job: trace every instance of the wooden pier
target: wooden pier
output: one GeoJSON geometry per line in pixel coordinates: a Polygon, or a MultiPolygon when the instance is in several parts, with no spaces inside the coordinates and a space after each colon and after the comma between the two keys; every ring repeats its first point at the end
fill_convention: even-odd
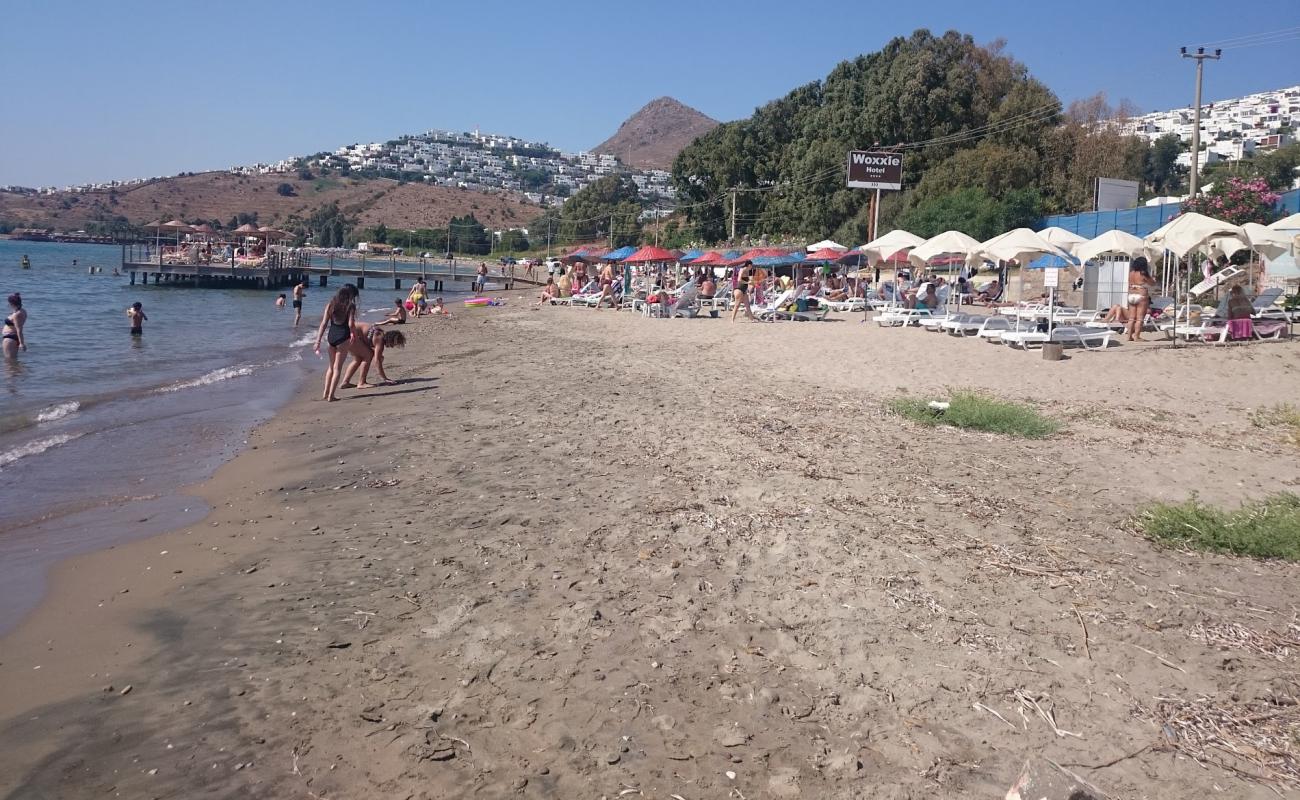
{"type": "MultiPolygon", "coordinates": [[[[131,284],[217,288],[282,289],[316,278],[317,286],[328,287],[331,276],[365,289],[369,279],[372,289],[381,287],[402,290],[404,281],[409,285],[424,278],[431,292],[449,291],[458,284],[468,285],[474,280],[479,262],[458,263],[423,258],[416,261],[400,260],[395,257],[361,257],[354,261],[337,261],[331,256],[312,258],[312,253],[272,249],[260,266],[246,266],[224,262],[200,263],[179,263],[164,259],[160,249],[125,244],[122,249],[121,273],[129,276],[131,284]]],[[[509,290],[517,285],[540,285],[540,281],[516,275],[516,267],[489,264],[487,279],[509,290]]]]}

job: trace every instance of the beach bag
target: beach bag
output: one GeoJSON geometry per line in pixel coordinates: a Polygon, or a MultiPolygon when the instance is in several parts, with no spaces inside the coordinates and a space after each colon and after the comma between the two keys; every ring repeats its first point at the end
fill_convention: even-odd
{"type": "Polygon", "coordinates": [[[803,298],[798,298],[795,303],[795,308],[796,312],[806,312],[808,309],[808,303],[807,299],[803,298]]]}

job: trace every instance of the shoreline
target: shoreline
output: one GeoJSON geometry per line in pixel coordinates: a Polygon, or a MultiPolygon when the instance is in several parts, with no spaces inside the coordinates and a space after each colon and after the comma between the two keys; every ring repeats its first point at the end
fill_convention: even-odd
{"type": "MultiPolygon", "coordinates": [[[[845,323],[746,325],[531,306],[528,291],[507,293],[511,305],[406,325],[411,344],[388,359],[397,384],[330,405],[312,401],[320,370],[196,492],[212,509],[201,522],[61,563],[44,603],[0,643],[0,796],[189,795],[203,792],[325,796],[610,793],[634,785],[646,796],[863,796],[1004,794],[1027,755],[1099,764],[1145,743],[1152,697],[1285,693],[1284,663],[1235,650],[1227,673],[1222,652],[1186,632],[1225,619],[1275,629],[1300,607],[1300,566],[1161,550],[1121,528],[1128,513],[1151,499],[1183,500],[1190,489],[1214,504],[1300,485],[1296,458],[1250,436],[1249,409],[1295,392],[1294,345],[1081,354],[1057,367],[986,343],[845,323]],[[1068,433],[1043,444],[909,426],[879,411],[885,397],[978,384],[1069,419],[1068,433]],[[1016,721],[1014,689],[1051,701],[1059,724],[1083,738],[1056,737],[1033,718],[1013,734],[973,701],[1016,721]],[[1092,649],[1085,655],[1073,606],[1087,621],[1092,649]]],[[[1153,753],[1087,776],[1122,797],[1158,784],[1189,797],[1217,782],[1242,797],[1274,796],[1260,784],[1153,753]]]]}

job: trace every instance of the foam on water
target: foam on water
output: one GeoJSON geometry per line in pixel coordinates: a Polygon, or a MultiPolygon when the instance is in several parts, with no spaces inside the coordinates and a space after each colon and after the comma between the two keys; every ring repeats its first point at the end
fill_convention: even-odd
{"type": "Polygon", "coordinates": [[[39,454],[78,438],[83,434],[77,433],[67,433],[53,436],[29,442],[0,453],[0,468],[3,468],[23,458],[39,454]]]}
{"type": "Polygon", "coordinates": [[[35,419],[36,423],[49,423],[63,418],[77,411],[81,408],[81,404],[76,401],[70,401],[61,403],[43,409],[36,414],[35,419]]]}
{"type": "Polygon", "coordinates": [[[173,392],[210,385],[225,380],[251,375],[256,367],[252,365],[241,365],[233,367],[228,367],[214,370],[196,378],[179,382],[159,388],[158,392],[173,392]]]}

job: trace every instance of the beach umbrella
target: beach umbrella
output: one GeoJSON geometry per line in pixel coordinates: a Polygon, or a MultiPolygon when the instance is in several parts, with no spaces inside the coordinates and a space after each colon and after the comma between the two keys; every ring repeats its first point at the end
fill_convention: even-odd
{"type": "Polygon", "coordinates": [[[1103,255],[1120,255],[1132,258],[1142,255],[1145,251],[1145,244],[1143,240],[1136,236],[1127,232],[1113,229],[1074,247],[1074,255],[1081,262],[1085,262],[1103,255]]]}
{"type": "MultiPolygon", "coordinates": [[[[1235,236],[1244,239],[1245,234],[1241,227],[1194,212],[1187,212],[1180,215],[1144,238],[1147,249],[1153,259],[1165,251],[1172,252],[1177,258],[1182,258],[1197,250],[1207,248],[1211,241],[1226,236],[1235,236]]],[[[1187,312],[1190,313],[1191,293],[1187,294],[1187,312]]],[[[1175,284],[1175,301],[1178,288],[1175,284]]]]}
{"type": "Polygon", "coordinates": [[[1300,213],[1295,213],[1276,221],[1266,226],[1268,228],[1275,231],[1293,231],[1300,230],[1300,213]]]}
{"type": "Polygon", "coordinates": [[[692,260],[692,265],[696,266],[705,265],[714,265],[719,266],[725,263],[726,260],[722,254],[716,251],[708,251],[692,260]]]}
{"type": "Polygon", "coordinates": [[[1053,244],[1040,235],[1027,228],[1017,228],[994,237],[981,244],[979,253],[982,257],[992,261],[1015,261],[1022,264],[1028,263],[1043,256],[1055,256],[1068,262],[1073,260],[1071,255],[1064,249],[1053,244]]]}
{"type": "Polygon", "coordinates": [[[678,257],[677,253],[673,251],[653,246],[645,246],[623,259],[627,263],[648,263],[676,261],[678,257]]]}
{"type": "Polygon", "coordinates": [[[691,249],[681,255],[678,261],[683,264],[692,263],[704,254],[703,249],[691,249]]]}
{"type": "Polygon", "coordinates": [[[1076,246],[1085,242],[1086,238],[1074,232],[1055,226],[1051,226],[1037,232],[1043,239],[1063,250],[1073,254],[1076,246]]]}
{"type": "Polygon", "coordinates": [[[809,245],[805,248],[807,252],[814,252],[827,249],[835,250],[841,253],[848,251],[848,248],[831,240],[828,239],[809,245]]]}
{"type": "Polygon", "coordinates": [[[1286,253],[1291,249],[1292,237],[1280,229],[1272,229],[1259,223],[1249,222],[1242,225],[1243,232],[1247,243],[1251,249],[1268,259],[1273,259],[1286,253]]]}
{"type": "Polygon", "coordinates": [[[838,261],[846,255],[846,252],[827,247],[819,249],[808,253],[805,259],[806,262],[823,262],[828,263],[838,261]]]}
{"type": "Polygon", "coordinates": [[[950,230],[939,234],[926,240],[912,249],[908,256],[909,261],[919,268],[926,266],[928,262],[940,256],[963,256],[967,263],[978,262],[983,244],[961,231],[950,230]]]}
{"type": "MultiPolygon", "coordinates": [[[[1021,265],[1030,265],[1034,260],[1047,256],[1059,259],[1068,266],[1074,259],[1071,255],[1028,228],[1017,228],[989,239],[981,245],[981,257],[994,261],[1003,262],[1013,261],[1021,265]]],[[[1048,336],[1050,336],[1054,323],[1055,288],[1049,288],[1048,336]]],[[[1024,297],[1024,274],[1022,270],[1021,275],[1021,296],[1024,297]]],[[[1052,262],[1043,262],[1043,268],[1054,267],[1052,262]]]]}
{"type": "Polygon", "coordinates": [[[1144,238],[1148,251],[1158,252],[1162,250],[1168,250],[1181,258],[1194,251],[1207,246],[1210,241],[1219,237],[1236,235],[1244,239],[1242,227],[1194,212],[1187,212],[1180,215],[1144,238]]]}
{"type": "Polygon", "coordinates": [[[626,246],[611,251],[600,256],[599,260],[603,261],[616,262],[622,260],[636,252],[638,248],[634,246],[626,246]]]}
{"type": "Polygon", "coordinates": [[[875,266],[881,262],[887,260],[887,256],[895,254],[901,251],[908,251],[922,244],[925,240],[920,237],[903,230],[895,229],[859,247],[858,251],[864,255],[871,266],[875,266]]]}

